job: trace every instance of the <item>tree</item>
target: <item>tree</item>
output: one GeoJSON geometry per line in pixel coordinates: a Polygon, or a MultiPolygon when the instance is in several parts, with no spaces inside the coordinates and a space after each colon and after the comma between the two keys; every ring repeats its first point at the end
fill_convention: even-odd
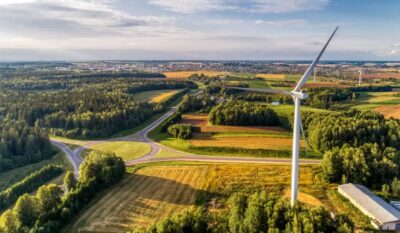
{"type": "Polygon", "coordinates": [[[70,192],[76,188],[76,184],[77,182],[75,178],[74,173],[70,171],[67,171],[67,172],[63,180],[63,182],[67,191],[70,192]]]}
{"type": "Polygon", "coordinates": [[[34,225],[38,215],[38,207],[37,200],[35,197],[31,196],[28,194],[23,194],[18,200],[13,210],[14,210],[17,221],[19,221],[20,222],[22,226],[30,228],[34,225]]]}
{"type": "Polygon", "coordinates": [[[229,229],[231,233],[244,233],[245,231],[243,224],[246,209],[247,205],[247,201],[246,196],[240,193],[235,193],[229,198],[228,203],[229,207],[228,222],[229,229]]]}
{"type": "Polygon", "coordinates": [[[12,210],[7,210],[1,215],[0,220],[0,232],[3,233],[19,233],[19,228],[20,230],[21,224],[19,220],[18,220],[14,211],[12,210]]]}
{"type": "Polygon", "coordinates": [[[41,186],[38,190],[36,196],[38,203],[40,207],[40,213],[44,213],[48,212],[53,209],[57,208],[58,206],[61,202],[61,196],[63,192],[59,186],[54,184],[48,184],[50,185],[41,186]]]}
{"type": "Polygon", "coordinates": [[[400,180],[395,177],[392,182],[391,185],[391,189],[393,194],[399,196],[400,194],[400,180]]]}

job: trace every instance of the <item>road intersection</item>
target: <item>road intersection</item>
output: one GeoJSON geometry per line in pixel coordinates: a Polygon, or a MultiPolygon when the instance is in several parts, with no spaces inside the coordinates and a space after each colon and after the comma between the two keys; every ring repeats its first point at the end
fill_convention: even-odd
{"type": "MultiPolygon", "coordinates": [[[[94,141],[87,141],[87,143],[73,150],[64,144],[62,140],[56,139],[51,139],[51,143],[63,151],[67,156],[74,168],[75,175],[78,176],[79,170],[79,166],[83,160],[80,154],[85,150],[96,144],[115,141],[124,141],[141,142],[150,145],[152,151],[141,157],[136,159],[125,161],[126,166],[132,166],[136,164],[140,164],[152,162],[177,161],[189,161],[208,162],[231,163],[249,163],[272,164],[291,164],[292,160],[289,158],[262,158],[240,157],[228,157],[199,155],[176,150],[160,144],[148,138],[148,133],[158,126],[177,111],[178,107],[173,107],[159,118],[138,132],[124,137],[94,141]],[[162,150],[172,152],[175,154],[180,155],[175,157],[167,157],[163,158],[155,156],[162,150]]],[[[299,164],[320,164],[320,160],[302,159],[299,164]]]]}

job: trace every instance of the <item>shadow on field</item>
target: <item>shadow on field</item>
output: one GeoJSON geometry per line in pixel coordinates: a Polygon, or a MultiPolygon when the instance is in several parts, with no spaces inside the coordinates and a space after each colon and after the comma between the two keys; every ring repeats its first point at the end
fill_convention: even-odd
{"type": "MultiPolygon", "coordinates": [[[[173,204],[184,205],[200,204],[202,202],[206,200],[210,197],[221,196],[216,193],[209,192],[201,189],[196,188],[189,184],[182,183],[178,181],[154,176],[149,176],[137,174],[131,174],[132,177],[129,177],[129,179],[133,179],[142,184],[138,188],[138,190],[135,190],[135,194],[138,195],[137,200],[138,201],[143,198],[150,200],[154,200],[173,204]]],[[[190,182],[191,176],[188,181],[187,179],[186,182],[190,182]]],[[[200,186],[204,186],[201,183],[200,186]]]]}

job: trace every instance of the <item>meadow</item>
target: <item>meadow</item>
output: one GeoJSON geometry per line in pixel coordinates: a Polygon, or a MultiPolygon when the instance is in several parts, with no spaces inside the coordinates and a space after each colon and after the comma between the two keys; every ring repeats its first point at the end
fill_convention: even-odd
{"type": "Polygon", "coordinates": [[[88,149],[83,152],[82,157],[84,157],[88,155],[92,150],[95,150],[105,152],[110,152],[115,154],[120,157],[125,161],[131,160],[134,159],[141,157],[145,155],[151,151],[151,147],[147,144],[141,142],[123,141],[109,141],[111,142],[107,142],[96,144],[92,146],[88,149]]]}
{"type": "MultiPolygon", "coordinates": [[[[123,232],[148,226],[155,222],[182,210],[197,205],[206,205],[210,211],[216,211],[226,208],[226,198],[233,193],[238,192],[251,193],[263,190],[267,192],[289,197],[290,177],[290,165],[220,164],[171,162],[169,163],[159,163],[144,165],[137,167],[131,167],[123,181],[106,191],[65,230],[71,229],[81,232],[123,232]]],[[[356,210],[334,195],[337,185],[328,185],[321,179],[319,166],[300,166],[299,184],[300,190],[299,201],[309,205],[316,206],[321,205],[331,208],[333,212],[347,213],[360,226],[368,226],[368,220],[356,210]]]]}
{"type": "Polygon", "coordinates": [[[382,114],[387,118],[393,117],[394,118],[400,118],[400,97],[397,92],[360,92],[358,97],[357,101],[344,103],[341,105],[346,106],[346,104],[352,108],[363,110],[373,110],[382,114]]]}

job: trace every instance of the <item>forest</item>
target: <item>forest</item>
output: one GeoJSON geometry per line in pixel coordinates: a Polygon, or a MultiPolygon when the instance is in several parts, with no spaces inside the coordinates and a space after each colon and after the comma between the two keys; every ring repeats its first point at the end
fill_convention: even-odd
{"type": "Polygon", "coordinates": [[[279,119],[277,113],[273,110],[264,105],[260,104],[251,103],[242,101],[229,101],[229,102],[217,105],[210,111],[209,116],[209,120],[212,124],[217,125],[240,125],[263,126],[276,126],[280,124],[279,119]]]}
{"type": "Polygon", "coordinates": [[[108,137],[123,130],[134,128],[152,116],[165,110],[168,102],[157,104],[135,101],[133,94],[144,91],[164,89],[185,89],[198,87],[191,81],[170,81],[162,79],[122,77],[111,78],[107,76],[101,77],[84,76],[58,77],[57,75],[40,77],[25,75],[27,76],[0,79],[0,122],[0,172],[23,166],[31,163],[35,163],[53,156],[55,152],[50,143],[48,134],[73,138],[91,138],[108,137]]]}
{"type": "Polygon", "coordinates": [[[193,233],[217,233],[221,232],[234,233],[280,232],[309,233],[320,232],[331,233],[335,232],[346,233],[350,233],[354,232],[354,225],[346,216],[338,215],[332,218],[328,210],[321,207],[317,207],[311,208],[301,204],[297,205],[293,208],[290,207],[289,203],[286,199],[274,197],[263,192],[259,193],[255,193],[249,196],[239,193],[233,194],[227,201],[228,208],[219,214],[208,212],[201,208],[196,208],[192,210],[187,210],[172,217],[166,219],[144,230],[138,229],[133,233],[174,233],[178,232],[193,233]]]}
{"type": "Polygon", "coordinates": [[[68,173],[64,180],[64,184],[67,189],[65,193],[58,185],[52,184],[41,186],[35,194],[25,194],[19,197],[14,207],[4,212],[0,218],[0,232],[3,233],[57,233],[64,226],[101,191],[122,179],[125,173],[125,165],[121,158],[111,154],[94,151],[89,154],[84,160],[79,169],[80,175],[79,179],[76,181],[72,173],[68,173]]]}
{"type": "Polygon", "coordinates": [[[4,121],[0,121],[0,172],[10,170],[14,168],[23,166],[31,163],[35,163],[53,156],[56,152],[51,146],[47,132],[37,125],[30,127],[26,125],[24,121],[15,121],[7,119],[2,120],[4,121]]]}
{"type": "Polygon", "coordinates": [[[395,177],[400,178],[399,170],[400,164],[400,155],[399,151],[400,147],[400,120],[390,119],[385,119],[381,114],[370,111],[360,111],[352,110],[350,111],[331,114],[321,113],[310,113],[304,114],[304,120],[307,131],[309,145],[314,149],[324,154],[323,159],[322,166],[325,178],[331,182],[345,183],[350,182],[363,184],[371,187],[380,189],[384,184],[389,185],[395,177]]]}

